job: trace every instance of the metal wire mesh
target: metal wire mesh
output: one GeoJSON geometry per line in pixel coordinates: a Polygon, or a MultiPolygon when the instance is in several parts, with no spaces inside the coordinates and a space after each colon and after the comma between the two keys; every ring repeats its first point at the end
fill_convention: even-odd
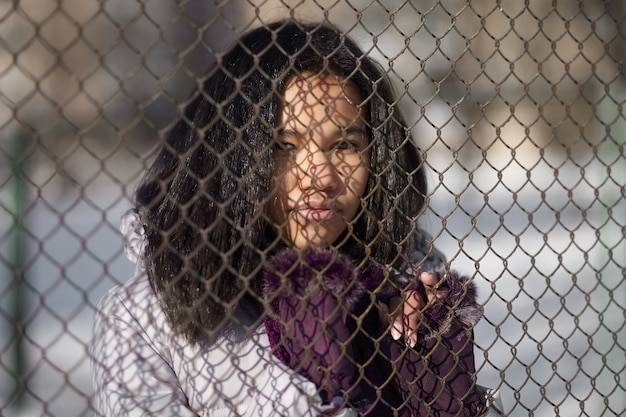
{"type": "Polygon", "coordinates": [[[0,334],[0,414],[6,416],[81,416],[94,414],[88,346],[96,303],[108,289],[128,279],[134,267],[124,259],[118,224],[136,184],[166,130],[171,127],[224,48],[248,29],[290,14],[312,20],[328,20],[351,36],[386,69],[395,85],[403,113],[424,155],[431,188],[426,211],[419,220],[452,265],[473,275],[486,314],[474,331],[478,383],[501,389],[505,416],[609,416],[626,414],[625,248],[626,120],[626,7],[621,0],[495,2],[435,1],[329,1],[305,2],[96,0],[46,2],[0,1],[0,219],[0,334]]]}

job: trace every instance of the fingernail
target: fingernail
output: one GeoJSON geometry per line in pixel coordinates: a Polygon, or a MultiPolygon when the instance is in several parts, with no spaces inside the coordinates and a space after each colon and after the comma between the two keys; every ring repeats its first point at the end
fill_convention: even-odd
{"type": "Polygon", "coordinates": [[[410,348],[414,348],[417,342],[417,338],[416,335],[411,335],[408,339],[408,344],[410,348]]]}
{"type": "Polygon", "coordinates": [[[400,339],[402,335],[401,332],[396,329],[395,326],[392,326],[390,333],[392,337],[394,340],[398,340],[400,339]]]}

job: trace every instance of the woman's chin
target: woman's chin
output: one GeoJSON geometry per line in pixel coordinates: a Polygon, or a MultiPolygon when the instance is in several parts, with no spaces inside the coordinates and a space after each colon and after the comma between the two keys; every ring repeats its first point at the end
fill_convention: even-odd
{"type": "Polygon", "coordinates": [[[331,246],[331,242],[329,242],[327,238],[317,235],[309,238],[309,237],[302,235],[294,237],[293,242],[294,246],[301,249],[308,247],[313,246],[321,248],[328,248],[331,246]]]}

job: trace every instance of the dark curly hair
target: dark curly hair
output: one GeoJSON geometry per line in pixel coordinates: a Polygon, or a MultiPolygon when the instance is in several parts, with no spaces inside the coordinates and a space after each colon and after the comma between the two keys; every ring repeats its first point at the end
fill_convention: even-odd
{"type": "Polygon", "coordinates": [[[426,191],[426,184],[420,155],[397,108],[392,88],[385,72],[350,39],[334,27],[288,20],[266,25],[245,33],[226,54],[217,57],[217,62],[195,99],[187,105],[180,120],[168,133],[166,140],[136,191],[135,204],[141,214],[147,238],[145,264],[150,281],[174,330],[192,342],[200,342],[221,328],[242,296],[254,293],[255,276],[263,260],[279,242],[264,215],[271,194],[274,168],[273,150],[281,94],[290,76],[302,73],[327,73],[349,80],[361,93],[367,107],[366,118],[370,141],[370,174],[364,197],[363,210],[354,221],[340,249],[359,261],[368,257],[382,264],[394,263],[408,252],[416,220],[423,208],[426,191]]]}

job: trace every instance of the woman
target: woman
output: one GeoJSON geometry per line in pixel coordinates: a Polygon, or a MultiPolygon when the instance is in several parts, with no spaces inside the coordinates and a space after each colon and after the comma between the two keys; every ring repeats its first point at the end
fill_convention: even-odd
{"type": "Polygon", "coordinates": [[[478,415],[480,407],[473,381],[472,329],[482,314],[471,282],[444,270],[442,257],[430,247],[428,237],[415,226],[423,207],[427,188],[420,156],[400,115],[385,73],[346,36],[330,26],[281,21],[250,31],[221,59],[195,99],[188,105],[136,191],[136,214],[126,221],[131,230],[126,239],[138,259],[136,274],[129,282],[111,291],[99,305],[92,350],[96,396],[95,406],[99,415],[320,415],[478,415]]]}

